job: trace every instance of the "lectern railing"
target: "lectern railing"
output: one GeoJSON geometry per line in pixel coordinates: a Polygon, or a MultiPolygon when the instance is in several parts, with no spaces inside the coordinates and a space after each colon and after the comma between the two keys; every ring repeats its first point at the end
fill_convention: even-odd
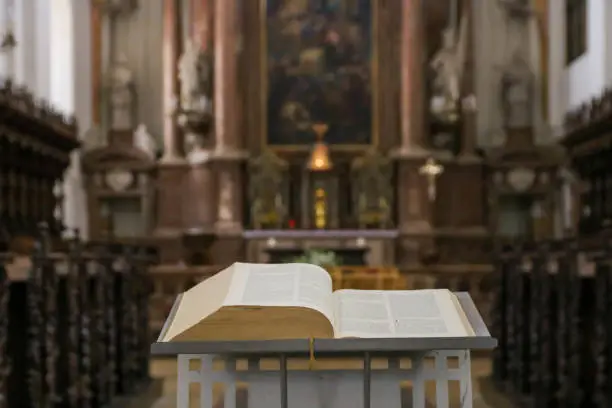
{"type": "Polygon", "coordinates": [[[248,341],[163,342],[166,331],[180,302],[178,298],[157,342],[151,345],[152,355],[178,358],[176,408],[202,407],[249,408],[261,407],[302,408],[317,406],[333,408],[356,407],[400,407],[427,408],[432,401],[439,408],[474,408],[473,401],[470,350],[491,350],[498,343],[489,333],[469,294],[457,292],[457,300],[474,332],[475,336],[457,337],[369,338],[261,340],[248,341]],[[452,399],[448,388],[453,382],[458,383],[459,393],[452,399]],[[435,395],[428,395],[426,385],[430,380],[436,383],[435,395]],[[411,397],[404,395],[406,381],[412,384],[411,397]],[[246,386],[247,392],[246,401],[238,397],[240,389],[246,386]]]}

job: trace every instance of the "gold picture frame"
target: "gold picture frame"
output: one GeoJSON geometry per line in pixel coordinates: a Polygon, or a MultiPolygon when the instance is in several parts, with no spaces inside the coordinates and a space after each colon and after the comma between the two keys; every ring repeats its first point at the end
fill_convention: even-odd
{"type": "MultiPolygon", "coordinates": [[[[267,0],[259,0],[259,26],[261,30],[259,55],[260,67],[259,89],[260,97],[260,125],[259,138],[262,149],[269,149],[277,153],[290,152],[302,152],[310,150],[311,146],[307,145],[276,145],[268,144],[268,94],[269,90],[268,61],[268,45],[267,0]]],[[[371,28],[372,54],[370,65],[371,74],[372,122],[370,143],[354,144],[330,145],[331,151],[360,152],[379,146],[380,138],[380,89],[378,85],[379,81],[379,35],[380,31],[379,22],[380,13],[378,0],[370,0],[372,30],[371,28]]]]}

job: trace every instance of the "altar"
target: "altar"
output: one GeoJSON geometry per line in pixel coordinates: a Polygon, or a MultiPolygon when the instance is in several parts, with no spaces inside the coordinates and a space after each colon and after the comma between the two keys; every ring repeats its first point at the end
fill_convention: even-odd
{"type": "Polygon", "coordinates": [[[334,253],[342,260],[343,264],[354,266],[382,266],[391,264],[395,258],[395,241],[398,235],[398,231],[393,229],[319,230],[292,229],[286,230],[246,230],[243,235],[246,242],[247,258],[248,262],[259,262],[266,263],[287,262],[300,256],[304,251],[313,250],[329,251],[334,253]]]}

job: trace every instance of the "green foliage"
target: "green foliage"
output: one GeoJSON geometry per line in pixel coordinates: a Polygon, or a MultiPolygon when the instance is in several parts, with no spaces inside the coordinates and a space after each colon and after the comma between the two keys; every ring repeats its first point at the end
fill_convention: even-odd
{"type": "Polygon", "coordinates": [[[301,263],[307,263],[325,267],[337,266],[341,264],[341,259],[337,256],[335,252],[331,251],[315,250],[308,250],[302,255],[293,259],[292,262],[301,263]]]}

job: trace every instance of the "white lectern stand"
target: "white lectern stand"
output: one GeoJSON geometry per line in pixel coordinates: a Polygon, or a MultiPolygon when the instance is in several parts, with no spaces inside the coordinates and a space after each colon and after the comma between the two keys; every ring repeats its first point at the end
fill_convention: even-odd
{"type": "MultiPolygon", "coordinates": [[[[473,408],[470,357],[470,350],[495,348],[498,343],[489,333],[469,294],[457,293],[459,301],[475,332],[476,337],[458,338],[433,338],[337,339],[293,340],[153,343],[151,350],[154,356],[178,356],[177,408],[190,408],[190,385],[196,383],[200,389],[200,408],[213,408],[213,383],[223,384],[223,408],[343,408],[369,407],[401,408],[401,382],[412,381],[412,408],[426,408],[425,381],[434,381],[436,386],[436,408],[449,408],[449,381],[458,381],[460,389],[460,408],[473,408]],[[361,359],[364,366],[360,369],[324,369],[319,360],[342,358],[361,359]],[[314,355],[316,363],[315,370],[287,370],[288,358],[312,359],[314,355]],[[248,407],[236,407],[236,385],[239,381],[248,384],[248,407]],[[277,369],[266,369],[259,366],[262,359],[277,359],[277,369]],[[223,359],[223,369],[213,369],[213,359],[223,359]],[[239,369],[235,363],[240,360],[248,361],[247,368],[239,369]],[[387,360],[380,370],[373,361],[387,360]],[[199,361],[197,370],[189,367],[192,360],[199,361]],[[449,359],[458,360],[457,367],[449,367],[449,359]],[[405,368],[403,362],[408,360],[411,366],[405,368]],[[431,367],[425,363],[433,359],[431,367]]],[[[164,336],[165,326],[159,338],[164,336]]]]}

